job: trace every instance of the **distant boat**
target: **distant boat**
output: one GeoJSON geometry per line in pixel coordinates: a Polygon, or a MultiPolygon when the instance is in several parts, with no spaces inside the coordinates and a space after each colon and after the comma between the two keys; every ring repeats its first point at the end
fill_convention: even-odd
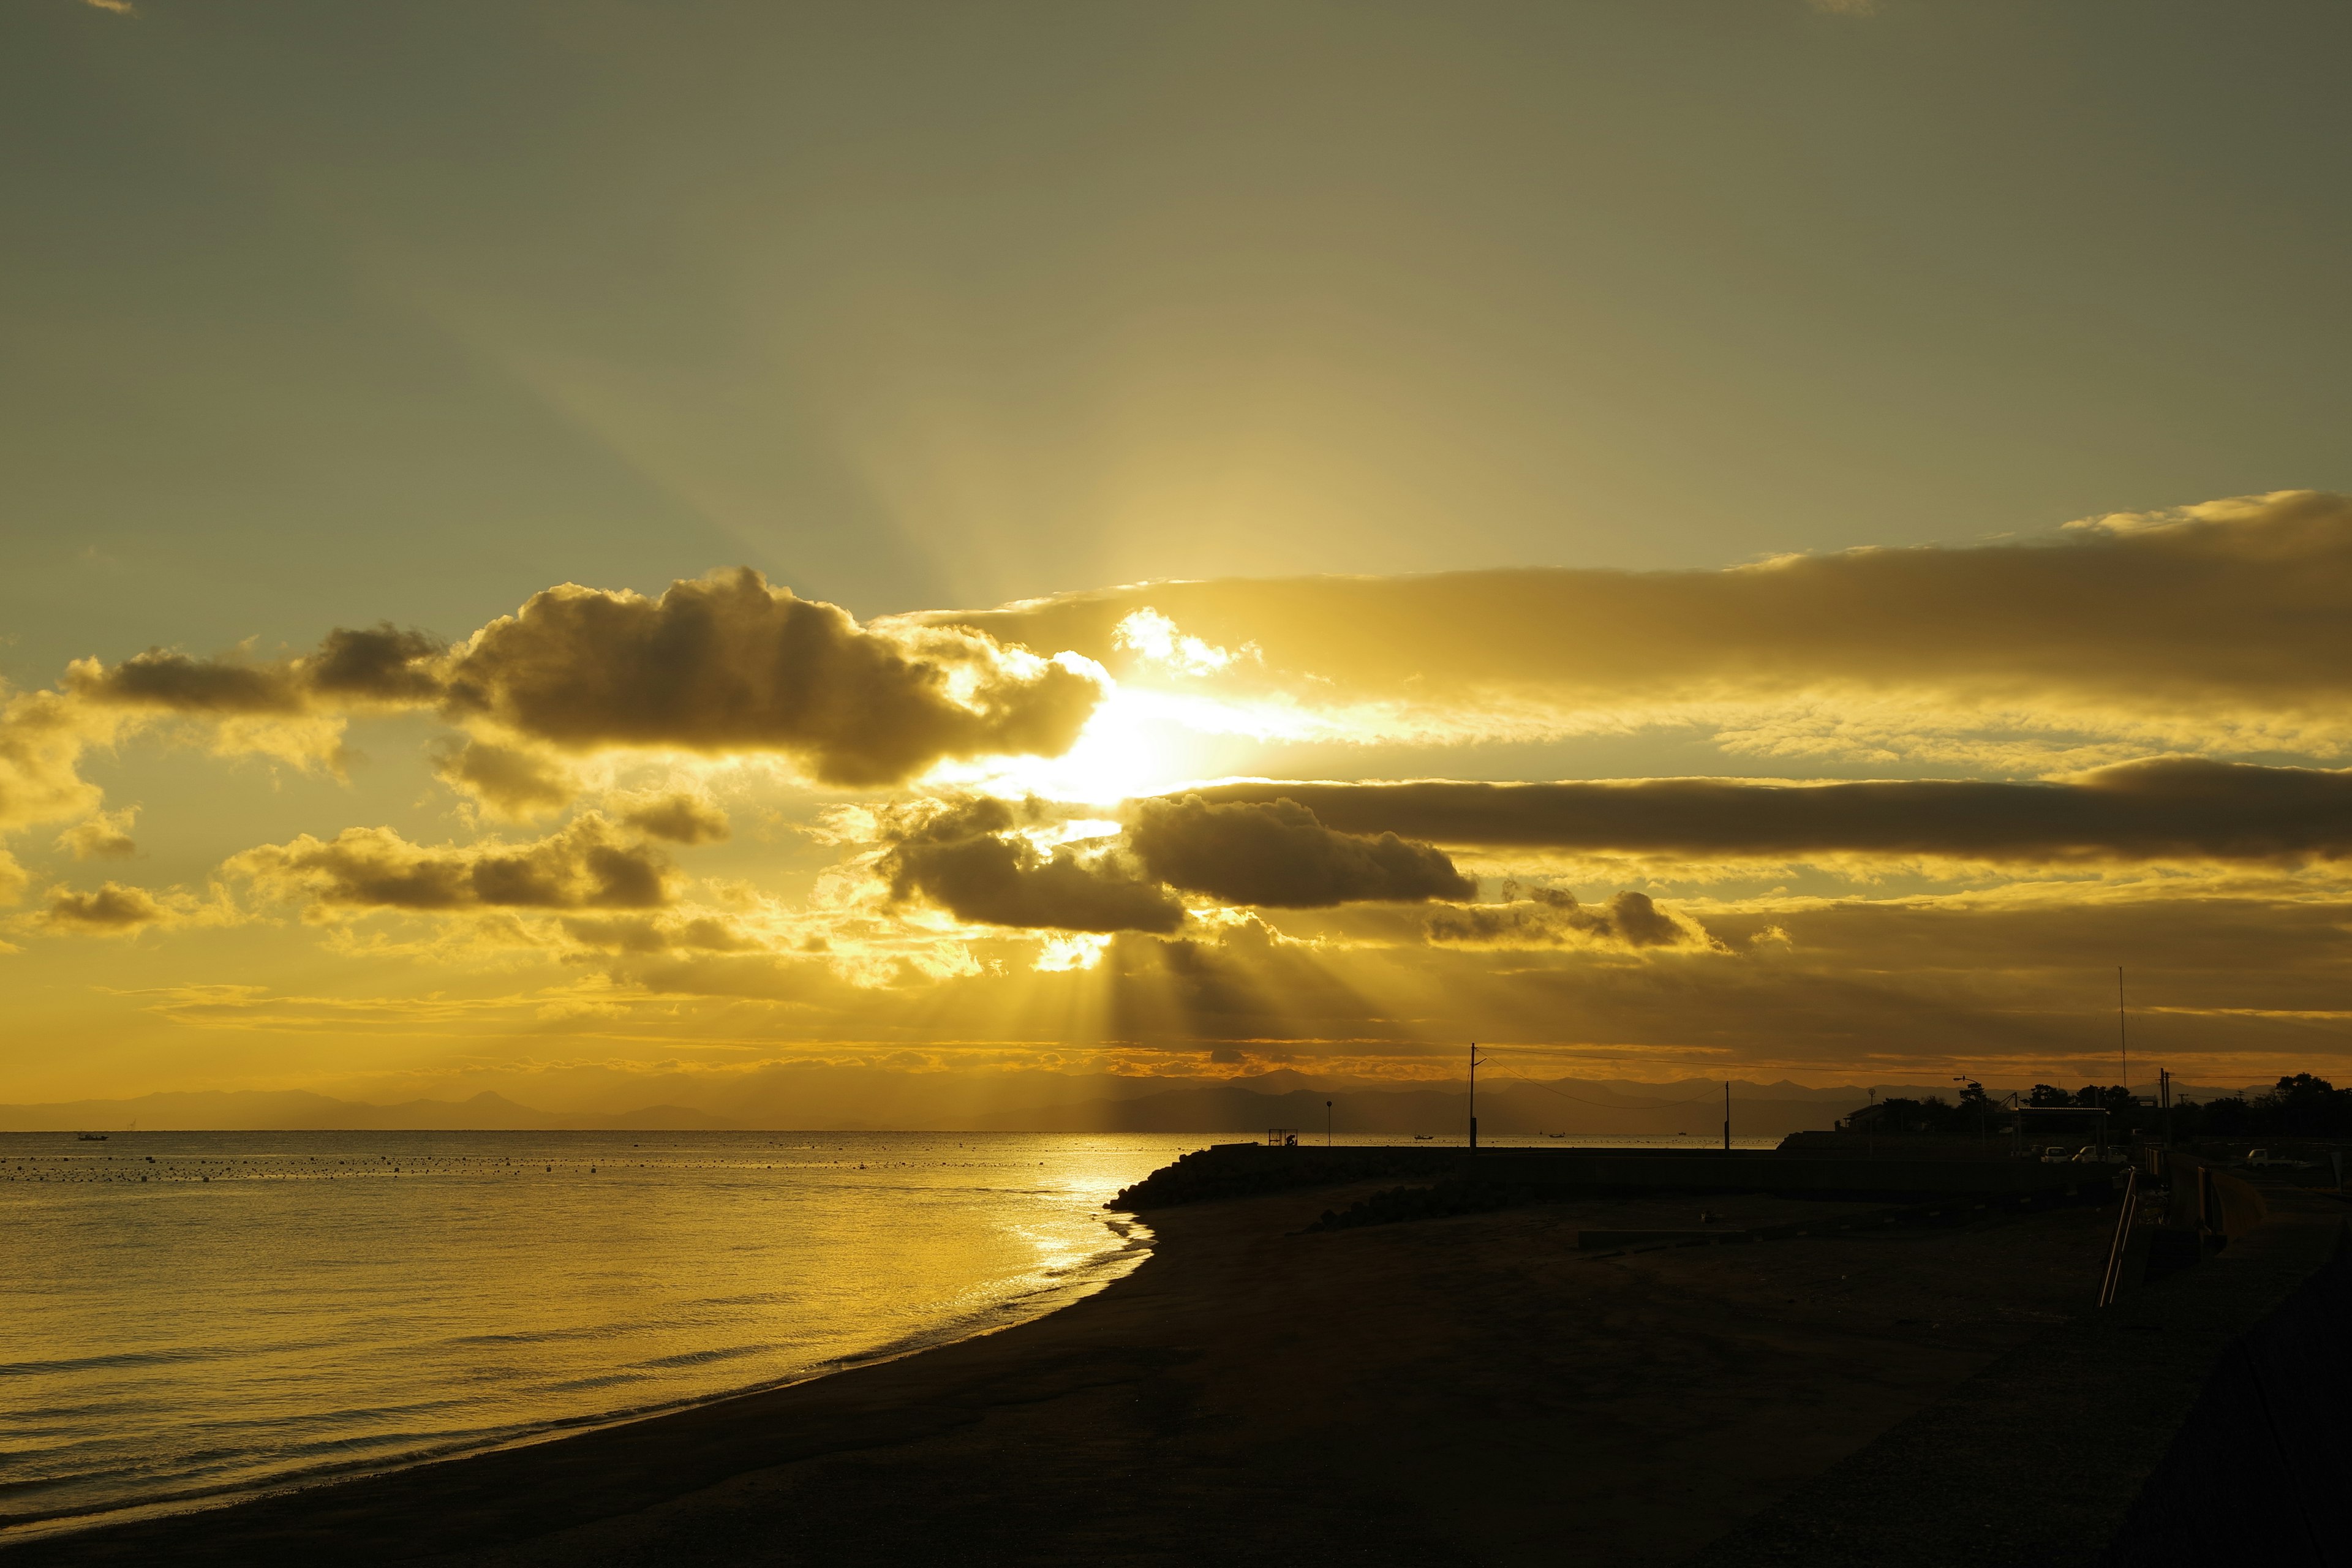
{"type": "Polygon", "coordinates": [[[95,1142],[107,1141],[109,1135],[104,1133],[80,1132],[76,1135],[78,1141],[89,1142],[95,1142]]]}
{"type": "Polygon", "coordinates": [[[1413,1134],[1415,1141],[1433,1141],[1433,1135],[1423,1134],[1413,1134]]]}

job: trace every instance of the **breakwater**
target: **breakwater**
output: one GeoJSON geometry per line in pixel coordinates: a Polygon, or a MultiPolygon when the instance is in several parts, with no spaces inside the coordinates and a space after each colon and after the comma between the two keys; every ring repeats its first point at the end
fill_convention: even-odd
{"type": "Polygon", "coordinates": [[[1912,1204],[1942,1198],[2105,1200],[2116,1180],[2110,1168],[2045,1164],[2037,1161],[1826,1158],[1779,1151],[1513,1149],[1484,1151],[1400,1145],[1327,1148],[1228,1142],[1188,1154],[1118,1194],[1108,1206],[1133,1211],[1390,1178],[1465,1190],[1461,1202],[1436,1205],[1451,1213],[1501,1205],[1471,1194],[1482,1190],[1517,1194],[1507,1201],[1533,1201],[1553,1196],[1636,1196],[1669,1193],[1746,1193],[1832,1200],[1912,1204]]]}

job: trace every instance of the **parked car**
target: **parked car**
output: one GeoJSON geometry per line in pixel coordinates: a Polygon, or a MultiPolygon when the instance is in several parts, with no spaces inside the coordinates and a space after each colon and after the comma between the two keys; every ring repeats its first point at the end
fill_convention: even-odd
{"type": "Polygon", "coordinates": [[[2251,1151],[2241,1164],[2250,1169],[2267,1170],[2299,1170],[2314,1168],[2314,1163],[2280,1156],[2274,1156],[2267,1149],[2260,1148],[2251,1151]]]}
{"type": "Polygon", "coordinates": [[[2073,1152],[2064,1146],[2053,1145],[2045,1147],[2039,1157],[2042,1163],[2062,1163],[2070,1162],[2074,1157],[2073,1152]]]}

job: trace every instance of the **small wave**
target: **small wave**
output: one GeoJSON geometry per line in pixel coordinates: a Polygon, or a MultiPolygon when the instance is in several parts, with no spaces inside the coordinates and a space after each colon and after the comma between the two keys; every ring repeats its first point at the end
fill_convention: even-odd
{"type": "Polygon", "coordinates": [[[0,1363],[0,1377],[27,1376],[182,1363],[217,1358],[221,1352],[214,1349],[187,1347],[169,1350],[118,1352],[98,1356],[14,1363],[0,1363]]]}
{"type": "Polygon", "coordinates": [[[646,1381],[636,1373],[616,1373],[595,1377],[584,1378],[555,1383],[545,1385],[549,1392],[561,1393],[577,1392],[646,1381]]]}
{"type": "Polygon", "coordinates": [[[457,1345],[536,1344],[605,1339],[646,1332],[655,1325],[639,1322],[624,1321],[603,1324],[511,1332],[454,1336],[444,1342],[457,1345]]]}
{"type": "Polygon", "coordinates": [[[785,1348],[771,1343],[701,1350],[640,1361],[630,1364],[637,1367],[658,1368],[690,1366],[778,1352],[785,1348]]]}

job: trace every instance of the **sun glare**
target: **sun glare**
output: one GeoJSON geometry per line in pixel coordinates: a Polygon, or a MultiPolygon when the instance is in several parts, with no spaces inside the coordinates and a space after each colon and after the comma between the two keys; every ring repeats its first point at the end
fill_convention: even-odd
{"type": "Polygon", "coordinates": [[[992,758],[986,764],[953,763],[934,772],[930,781],[1007,795],[1035,795],[1059,800],[1104,804],[1157,793],[1202,776],[1206,760],[1202,730],[1179,713],[1187,705],[1160,694],[1131,687],[1113,686],[1071,748],[1059,756],[992,758]]]}

